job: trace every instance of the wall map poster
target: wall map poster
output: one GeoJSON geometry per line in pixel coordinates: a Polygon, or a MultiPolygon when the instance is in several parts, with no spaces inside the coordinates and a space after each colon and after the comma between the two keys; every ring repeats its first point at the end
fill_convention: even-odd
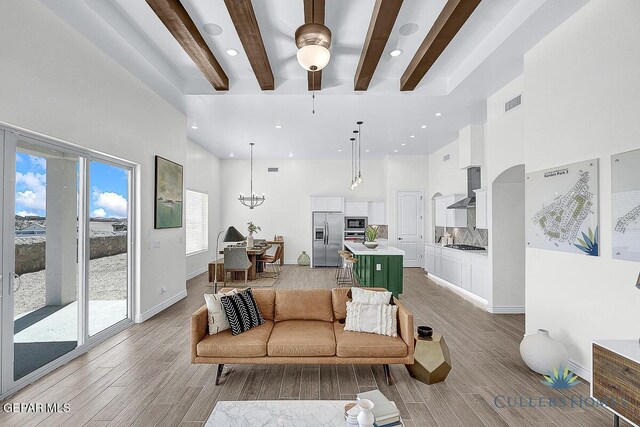
{"type": "Polygon", "coordinates": [[[613,230],[612,234],[613,258],[636,261],[640,261],[640,149],[612,156],[612,222],[613,230]]]}
{"type": "Polygon", "coordinates": [[[598,207],[599,203],[598,170],[598,160],[596,159],[527,174],[525,182],[526,197],[526,235],[527,247],[599,256],[599,248],[598,207]]]}

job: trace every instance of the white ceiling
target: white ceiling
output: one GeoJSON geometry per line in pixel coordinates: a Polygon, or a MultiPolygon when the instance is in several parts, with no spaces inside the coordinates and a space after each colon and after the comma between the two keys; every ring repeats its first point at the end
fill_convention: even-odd
{"type": "Polygon", "coordinates": [[[144,0],[40,0],[77,30],[188,116],[188,138],[224,159],[234,152],[236,158],[248,157],[248,142],[256,142],[255,157],[260,158],[282,158],[287,157],[329,159],[349,157],[348,143],[357,120],[364,120],[363,133],[363,157],[378,158],[396,154],[429,154],[457,137],[457,131],[468,123],[484,123],[486,114],[485,98],[522,72],[522,55],[550,31],[585,4],[588,0],[484,0],[414,92],[399,92],[399,79],[447,0],[405,0],[368,92],[353,92],[353,80],[375,0],[327,0],[325,23],[332,31],[331,61],[323,72],[323,90],[316,93],[316,115],[312,114],[312,96],[307,91],[306,72],[295,61],[296,48],[293,37],[296,28],[303,24],[303,0],[267,0],[252,1],[275,79],[276,90],[267,92],[260,90],[223,0],[181,0],[231,81],[229,92],[216,92],[144,0]],[[224,30],[220,36],[207,35],[202,29],[205,23],[215,23],[224,30]],[[397,30],[406,23],[417,23],[418,31],[404,37],[397,30]],[[404,54],[394,58],[388,53],[398,47],[404,54]],[[226,49],[235,49],[241,53],[235,57],[227,56],[226,49]],[[199,129],[189,128],[195,122],[199,129]]]}

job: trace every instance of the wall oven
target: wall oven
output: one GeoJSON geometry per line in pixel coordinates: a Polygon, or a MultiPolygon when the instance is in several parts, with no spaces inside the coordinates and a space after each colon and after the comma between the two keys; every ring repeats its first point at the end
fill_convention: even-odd
{"type": "Polygon", "coordinates": [[[348,216],[344,218],[345,224],[344,231],[364,231],[368,224],[368,217],[360,217],[348,216]]]}

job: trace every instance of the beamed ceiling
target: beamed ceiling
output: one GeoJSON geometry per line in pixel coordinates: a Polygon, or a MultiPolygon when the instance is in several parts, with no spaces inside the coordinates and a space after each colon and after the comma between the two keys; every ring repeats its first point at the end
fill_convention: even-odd
{"type": "Polygon", "coordinates": [[[363,141],[368,146],[365,158],[378,158],[398,154],[429,154],[457,137],[458,130],[468,124],[486,121],[486,98],[523,72],[523,54],[588,0],[178,0],[41,0],[44,4],[187,116],[188,137],[220,157],[248,157],[248,141],[256,141],[256,158],[348,158],[348,139],[357,120],[364,120],[363,141]],[[297,64],[294,32],[300,25],[311,22],[323,23],[332,31],[331,60],[323,72],[309,73],[297,64]],[[316,113],[312,115],[311,90],[316,93],[316,113]],[[400,56],[389,55],[394,50],[401,50],[400,56]]]}

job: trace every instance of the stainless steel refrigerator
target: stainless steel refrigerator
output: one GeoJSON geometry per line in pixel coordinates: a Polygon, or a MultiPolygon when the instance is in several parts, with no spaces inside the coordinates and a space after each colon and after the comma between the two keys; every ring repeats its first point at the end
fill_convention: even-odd
{"type": "Polygon", "coordinates": [[[335,267],[339,259],[338,251],[343,247],[343,217],[341,213],[329,212],[313,212],[313,267],[335,267]]]}

